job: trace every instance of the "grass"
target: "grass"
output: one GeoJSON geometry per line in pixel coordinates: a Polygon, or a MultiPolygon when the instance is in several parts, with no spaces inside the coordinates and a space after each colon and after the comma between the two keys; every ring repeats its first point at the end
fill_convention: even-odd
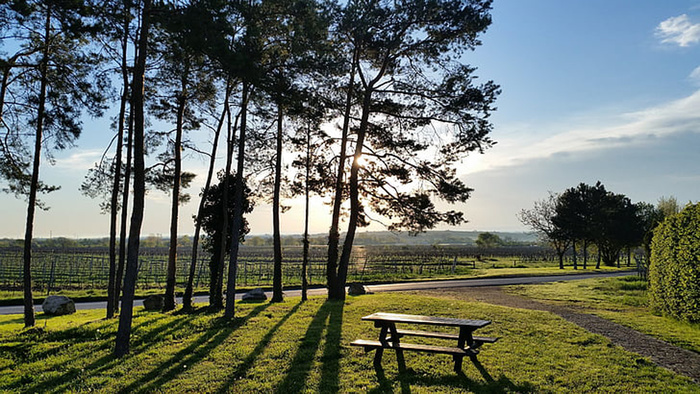
{"type": "Polygon", "coordinates": [[[73,315],[58,317],[38,316],[37,328],[23,331],[21,316],[0,316],[0,391],[15,392],[244,392],[413,392],[417,393],[454,392],[700,392],[700,388],[687,379],[655,366],[647,359],[612,345],[604,337],[592,334],[550,313],[404,294],[376,294],[349,298],[345,303],[330,302],[318,297],[302,304],[297,297],[281,303],[237,303],[237,319],[224,321],[220,314],[200,310],[194,314],[138,312],[134,321],[130,354],[122,359],[114,359],[111,354],[118,322],[101,320],[102,311],[81,311],[73,315]],[[454,374],[450,356],[406,353],[407,373],[398,374],[394,353],[388,350],[380,372],[372,368],[372,355],[348,345],[356,338],[376,339],[378,332],[370,323],[361,321],[361,317],[376,311],[438,315],[493,320],[478,334],[501,337],[500,342],[484,346],[477,365],[465,361],[464,374],[454,374]]]}
{"type": "Polygon", "coordinates": [[[543,284],[523,286],[508,286],[508,292],[539,300],[545,302],[583,309],[587,312],[591,313],[686,349],[700,353],[700,324],[692,324],[659,315],[650,310],[647,302],[646,283],[635,276],[616,278],[600,278],[566,282],[556,282],[543,284]]]}

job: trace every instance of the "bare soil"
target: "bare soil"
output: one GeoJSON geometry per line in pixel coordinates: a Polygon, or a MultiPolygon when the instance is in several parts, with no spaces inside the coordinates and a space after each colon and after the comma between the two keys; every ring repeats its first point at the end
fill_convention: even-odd
{"type": "Polygon", "coordinates": [[[700,383],[700,354],[688,350],[682,349],[629,328],[591,314],[561,306],[546,304],[527,298],[505,293],[500,287],[466,287],[453,289],[436,291],[421,291],[421,294],[428,294],[436,296],[487,303],[510,307],[546,311],[556,314],[569,321],[593,333],[605,336],[614,344],[622,347],[627,350],[649,358],[656,364],[660,366],[693,379],[696,383],[700,383]]]}

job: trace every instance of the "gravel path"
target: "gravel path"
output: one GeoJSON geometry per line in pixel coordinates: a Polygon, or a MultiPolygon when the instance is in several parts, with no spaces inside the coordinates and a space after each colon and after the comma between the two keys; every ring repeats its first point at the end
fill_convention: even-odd
{"type": "Polygon", "coordinates": [[[480,287],[478,288],[464,288],[445,290],[433,294],[437,296],[448,297],[511,307],[552,312],[573,323],[593,333],[605,336],[613,343],[622,347],[629,351],[648,357],[656,364],[693,379],[696,383],[700,383],[700,354],[674,346],[634,330],[594,315],[578,312],[566,307],[546,304],[523,297],[507,294],[499,287],[480,287]]]}

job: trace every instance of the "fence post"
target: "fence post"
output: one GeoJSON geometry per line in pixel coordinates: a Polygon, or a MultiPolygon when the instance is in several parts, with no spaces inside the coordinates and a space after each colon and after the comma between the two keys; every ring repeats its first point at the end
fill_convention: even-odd
{"type": "Polygon", "coordinates": [[[51,268],[49,281],[48,283],[47,296],[49,296],[51,292],[51,290],[53,286],[55,270],[55,259],[53,256],[52,259],[51,268]]]}

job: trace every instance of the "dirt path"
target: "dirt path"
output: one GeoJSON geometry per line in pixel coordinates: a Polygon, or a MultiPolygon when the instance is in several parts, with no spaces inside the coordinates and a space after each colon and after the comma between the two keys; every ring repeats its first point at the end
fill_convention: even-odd
{"type": "Polygon", "coordinates": [[[499,287],[479,287],[477,288],[463,288],[444,290],[433,294],[437,296],[446,296],[464,300],[481,302],[511,307],[552,312],[573,323],[593,333],[602,335],[610,339],[612,343],[621,346],[627,350],[648,357],[656,364],[693,379],[696,383],[700,383],[700,354],[677,347],[594,315],[578,312],[569,308],[541,303],[528,298],[507,294],[499,287]]]}

